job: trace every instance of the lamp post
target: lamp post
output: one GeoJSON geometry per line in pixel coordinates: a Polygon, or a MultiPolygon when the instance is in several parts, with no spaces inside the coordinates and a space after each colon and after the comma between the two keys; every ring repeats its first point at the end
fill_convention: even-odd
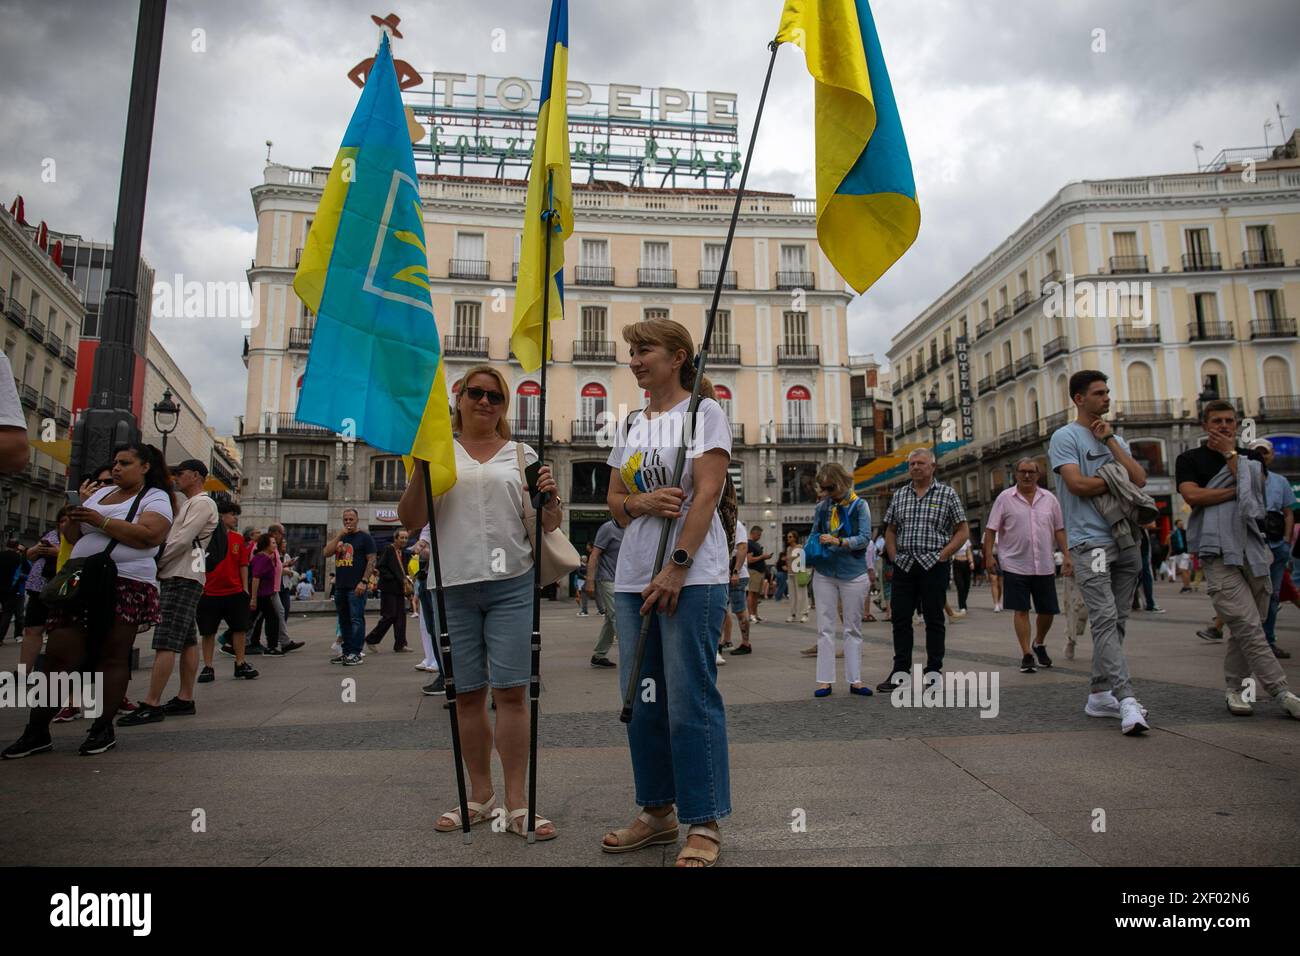
{"type": "Polygon", "coordinates": [[[936,385],[931,391],[922,405],[925,422],[930,428],[932,440],[932,449],[937,462],[937,429],[942,420],[943,407],[938,395],[938,389],[936,385]]]}
{"type": "Polygon", "coordinates": [[[165,388],[162,399],[152,406],[154,426],[162,436],[162,452],[164,463],[167,459],[167,447],[168,435],[178,427],[180,408],[173,400],[172,393],[169,388],[165,388]]]}

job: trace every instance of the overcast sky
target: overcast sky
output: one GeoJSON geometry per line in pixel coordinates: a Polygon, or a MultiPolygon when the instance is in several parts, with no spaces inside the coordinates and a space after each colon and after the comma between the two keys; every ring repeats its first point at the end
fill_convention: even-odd
{"type": "MultiPolygon", "coordinates": [[[[1279,139],[1275,102],[1300,119],[1300,9],[1293,0],[1145,0],[873,0],[874,10],[916,174],[923,225],[910,253],[849,309],[850,349],[883,357],[890,338],[1069,180],[1189,171],[1198,139],[1206,160],[1222,147],[1249,146],[1279,139]]],[[[142,252],[163,278],[178,273],[196,281],[242,281],[256,241],[250,187],[261,181],[268,138],[277,162],[298,166],[329,165],[359,93],[344,74],[373,51],[379,34],[367,15],[391,10],[342,0],[280,0],[275,2],[174,0],[169,6],[142,252]],[[194,30],[204,30],[205,52],[194,52],[194,30]]],[[[0,0],[0,201],[25,194],[28,219],[107,242],[112,238],[137,7],[126,0],[0,0]],[[55,159],[56,182],[42,182],[42,162],[55,159]]],[[[570,0],[570,79],[738,92],[743,144],[748,139],[780,0],[570,0]]],[[[445,0],[396,6],[404,36],[394,49],[419,70],[536,77],[540,74],[548,6],[543,0],[445,0]],[[504,29],[505,51],[493,52],[493,30],[504,29]]],[[[749,181],[753,187],[813,196],[812,84],[796,47],[781,49],[749,181]]],[[[228,434],[245,403],[239,319],[155,320],[153,329],[191,381],[215,429],[228,434]]]]}

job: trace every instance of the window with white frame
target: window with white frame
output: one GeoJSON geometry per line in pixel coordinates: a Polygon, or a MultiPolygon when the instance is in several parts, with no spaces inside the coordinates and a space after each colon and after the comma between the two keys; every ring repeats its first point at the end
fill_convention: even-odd
{"type": "Polygon", "coordinates": [[[603,420],[603,416],[607,410],[608,397],[606,389],[602,384],[593,382],[583,386],[580,395],[580,421],[597,425],[603,420]]]}
{"type": "Polygon", "coordinates": [[[734,421],[733,406],[733,398],[730,390],[726,385],[715,385],[715,399],[721,407],[729,422],[734,421]]]}
{"type": "Polygon", "coordinates": [[[809,344],[809,327],[808,316],[806,312],[786,311],[783,314],[783,330],[784,344],[796,352],[806,349],[809,344]]]}
{"type": "Polygon", "coordinates": [[[642,268],[649,270],[671,270],[670,243],[658,241],[645,241],[642,246],[642,268]]]}
{"type": "Polygon", "coordinates": [[[456,302],[454,309],[454,329],[453,338],[454,344],[462,348],[468,348],[475,347],[480,334],[481,324],[481,303],[475,302],[456,302]]]}
{"type": "Polygon", "coordinates": [[[782,244],[780,248],[780,271],[787,273],[807,271],[807,253],[805,245],[790,245],[782,244]]]}
{"type": "Polygon", "coordinates": [[[711,345],[720,348],[728,348],[733,345],[733,336],[732,315],[730,310],[718,309],[715,314],[715,321],[711,345]]]}
{"type": "Polygon", "coordinates": [[[601,268],[609,267],[609,244],[607,239],[593,239],[583,238],[581,242],[580,255],[580,262],[583,266],[601,268]]]}
{"type": "Polygon", "coordinates": [[[583,306],[581,314],[581,341],[589,347],[593,347],[607,340],[607,309],[599,306],[583,306]]]}
{"type": "Polygon", "coordinates": [[[644,311],[644,319],[648,321],[653,320],[662,319],[666,320],[670,317],[669,310],[665,308],[646,308],[644,311]]]}
{"type": "Polygon", "coordinates": [[[791,425],[802,426],[811,424],[813,420],[811,394],[807,387],[795,385],[788,389],[786,395],[786,422],[791,425]]]}
{"type": "Polygon", "coordinates": [[[327,457],[303,456],[290,456],[285,459],[285,489],[323,489],[327,487],[329,475],[329,462],[327,457]]]}

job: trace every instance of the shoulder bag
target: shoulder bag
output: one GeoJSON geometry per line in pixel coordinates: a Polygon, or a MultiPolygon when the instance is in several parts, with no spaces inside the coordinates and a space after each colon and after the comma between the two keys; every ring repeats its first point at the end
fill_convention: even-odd
{"type": "Polygon", "coordinates": [[[516,442],[516,455],[521,484],[522,520],[536,561],[540,562],[542,587],[562,581],[572,572],[582,566],[582,560],[574,546],[559,528],[543,533],[540,549],[536,537],[536,511],[532,504],[526,473],[522,443],[516,442]]]}
{"type": "MultiPolygon", "coordinates": [[[[118,541],[113,538],[103,551],[81,558],[69,559],[54,577],[41,590],[41,600],[48,606],[70,616],[76,616],[96,612],[111,614],[115,598],[114,592],[117,576],[116,566],[110,556],[118,541]]],[[[132,522],[147,488],[142,490],[134,499],[125,519],[128,523],[132,522]]]]}

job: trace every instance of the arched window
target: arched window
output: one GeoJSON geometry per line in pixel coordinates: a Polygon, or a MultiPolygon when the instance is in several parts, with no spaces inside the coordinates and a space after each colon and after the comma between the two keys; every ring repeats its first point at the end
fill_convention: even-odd
{"type": "Polygon", "coordinates": [[[1284,358],[1276,356],[1270,356],[1263,362],[1263,396],[1268,397],[1281,397],[1293,394],[1293,389],[1289,365],[1284,358]]]}
{"type": "Polygon", "coordinates": [[[1132,402],[1139,403],[1153,402],[1155,398],[1153,377],[1151,367],[1143,362],[1133,362],[1128,368],[1126,373],[1127,383],[1127,399],[1132,402]]]}
{"type": "Polygon", "coordinates": [[[607,408],[607,391],[601,383],[589,383],[583,386],[580,396],[580,420],[585,423],[596,425],[600,423],[607,408]]]}
{"type": "Polygon", "coordinates": [[[1226,369],[1222,362],[1215,359],[1210,359],[1202,363],[1200,377],[1200,386],[1203,390],[1207,387],[1217,393],[1220,398],[1227,398],[1230,394],[1230,385],[1226,369]]]}
{"type": "Polygon", "coordinates": [[[714,389],[715,393],[715,398],[726,415],[728,421],[734,421],[732,399],[732,394],[729,388],[723,385],[715,385],[714,389]]]}
{"type": "Polygon", "coordinates": [[[515,424],[511,427],[516,431],[536,431],[541,391],[539,383],[529,380],[525,380],[518,385],[516,391],[516,406],[513,418],[515,424]]]}
{"type": "Polygon", "coordinates": [[[786,423],[790,436],[799,440],[803,439],[803,431],[812,425],[813,418],[812,411],[811,392],[804,386],[793,386],[786,392],[786,423]]]}
{"type": "Polygon", "coordinates": [[[1061,409],[1068,410],[1072,409],[1072,402],[1069,395],[1068,378],[1064,374],[1057,376],[1056,385],[1056,390],[1061,402],[1061,409]]]}
{"type": "Polygon", "coordinates": [[[1006,405],[1006,416],[1005,427],[1008,432],[1014,431],[1018,426],[1018,409],[1014,398],[1008,398],[1006,405]]]}
{"type": "Polygon", "coordinates": [[[988,407],[987,414],[988,433],[987,437],[991,439],[996,438],[1000,435],[998,428],[998,419],[995,407],[988,407]]]}
{"type": "Polygon", "coordinates": [[[1026,394],[1027,423],[1033,422],[1037,422],[1041,417],[1037,392],[1035,388],[1030,388],[1026,394]]]}

